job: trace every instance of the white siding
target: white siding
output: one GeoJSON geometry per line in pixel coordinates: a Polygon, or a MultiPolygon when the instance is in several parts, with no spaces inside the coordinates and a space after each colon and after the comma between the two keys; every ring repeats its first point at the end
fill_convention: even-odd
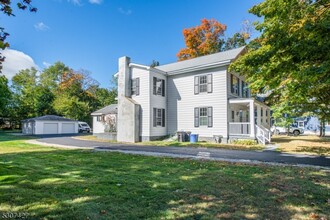
{"type": "Polygon", "coordinates": [[[135,101],[141,106],[140,113],[140,126],[141,124],[140,131],[140,136],[150,136],[150,124],[152,123],[150,120],[150,78],[149,74],[150,75],[149,71],[137,68],[131,68],[131,79],[135,78],[139,78],[140,86],[139,91],[139,95],[133,95],[132,98],[135,101]]]}
{"type": "Polygon", "coordinates": [[[104,132],[105,127],[103,123],[101,121],[97,121],[97,116],[93,116],[93,126],[92,130],[93,128],[93,133],[104,133],[105,131],[104,132]]]}
{"type": "Polygon", "coordinates": [[[169,76],[167,88],[168,93],[168,110],[167,115],[168,133],[173,134],[179,130],[183,130],[198,134],[202,137],[213,137],[213,135],[222,135],[227,138],[227,114],[228,110],[227,91],[227,71],[226,67],[223,67],[214,69],[173,76],[169,76]],[[194,125],[194,107],[213,107],[213,127],[202,126],[195,128],[194,125]],[[203,75],[205,74],[212,74],[213,82],[213,89],[212,93],[204,93],[194,94],[194,76],[203,75]]]}
{"type": "Polygon", "coordinates": [[[167,91],[167,80],[165,75],[159,73],[151,72],[150,73],[150,87],[149,91],[151,95],[150,100],[150,136],[163,136],[167,135],[167,117],[165,116],[165,127],[160,126],[154,127],[153,126],[153,108],[161,109],[165,109],[165,115],[168,115],[167,114],[167,110],[166,105],[168,92],[167,91]],[[157,78],[165,80],[165,96],[159,95],[153,95],[153,77],[157,77],[157,78]]]}

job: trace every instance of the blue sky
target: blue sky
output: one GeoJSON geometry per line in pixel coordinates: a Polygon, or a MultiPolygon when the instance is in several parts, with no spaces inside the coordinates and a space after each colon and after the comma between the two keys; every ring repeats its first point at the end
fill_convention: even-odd
{"type": "MultiPolygon", "coordinates": [[[[122,56],[130,56],[133,62],[149,65],[154,60],[158,60],[161,65],[177,61],[176,54],[184,45],[182,29],[199,25],[202,18],[215,19],[222,23],[227,25],[226,37],[240,31],[244,20],[254,21],[258,18],[248,13],[248,9],[261,1],[253,0],[247,1],[235,0],[102,0],[32,0],[33,5],[38,8],[38,13],[15,11],[16,17],[7,17],[1,13],[0,18],[1,24],[10,35],[8,39],[12,49],[19,51],[32,58],[33,62],[41,69],[57,61],[61,61],[75,70],[84,69],[90,71],[95,79],[100,82],[102,87],[109,87],[112,76],[118,70],[118,58],[122,56]]],[[[19,66],[20,62],[18,58],[14,63],[19,66]]]]}

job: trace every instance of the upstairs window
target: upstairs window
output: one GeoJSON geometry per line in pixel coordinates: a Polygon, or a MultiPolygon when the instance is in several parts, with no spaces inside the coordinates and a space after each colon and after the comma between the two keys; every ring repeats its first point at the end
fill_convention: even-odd
{"type": "Polygon", "coordinates": [[[163,109],[153,108],[153,127],[162,126],[160,127],[165,127],[165,109],[163,109]]]}
{"type": "Polygon", "coordinates": [[[205,93],[212,93],[212,74],[207,74],[209,75],[195,76],[194,81],[194,94],[205,93]]]}
{"type": "Polygon", "coordinates": [[[194,116],[195,120],[194,123],[195,127],[203,126],[212,127],[213,125],[213,108],[211,107],[199,107],[194,109],[194,116]]]}
{"type": "Polygon", "coordinates": [[[165,80],[157,78],[158,77],[153,77],[153,94],[156,95],[160,95],[164,97],[165,95],[165,80]]]}
{"type": "Polygon", "coordinates": [[[241,87],[242,91],[241,90],[242,97],[247,98],[249,98],[249,91],[248,84],[246,82],[242,81],[242,89],[241,87]]]}
{"type": "Polygon", "coordinates": [[[232,74],[231,75],[231,93],[235,95],[239,96],[239,78],[235,76],[232,74]]]}
{"type": "Polygon", "coordinates": [[[134,78],[136,79],[132,79],[131,84],[131,95],[135,95],[138,96],[139,94],[140,83],[139,82],[139,78],[134,78]]]}

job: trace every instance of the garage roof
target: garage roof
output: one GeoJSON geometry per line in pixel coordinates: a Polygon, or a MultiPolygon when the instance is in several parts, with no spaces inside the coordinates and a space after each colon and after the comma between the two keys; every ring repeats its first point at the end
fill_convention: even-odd
{"type": "Polygon", "coordinates": [[[113,114],[117,114],[117,104],[112,104],[108,106],[107,106],[92,113],[90,114],[93,115],[100,115],[113,114]]]}
{"type": "Polygon", "coordinates": [[[55,115],[47,115],[43,116],[22,120],[22,122],[26,122],[43,121],[76,121],[71,119],[70,119],[55,115]]]}

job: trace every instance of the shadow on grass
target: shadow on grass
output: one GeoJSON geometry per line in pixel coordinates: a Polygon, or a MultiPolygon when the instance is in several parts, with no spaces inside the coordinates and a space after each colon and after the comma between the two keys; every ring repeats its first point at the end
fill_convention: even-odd
{"type": "Polygon", "coordinates": [[[31,219],[139,219],[201,219],[223,218],[238,219],[246,218],[269,219],[292,219],[310,215],[329,216],[330,210],[326,200],[330,198],[329,187],[330,183],[328,173],[316,170],[285,167],[253,166],[179,159],[160,158],[112,153],[72,150],[55,150],[48,152],[31,152],[0,154],[0,212],[28,212],[31,219]]]}

